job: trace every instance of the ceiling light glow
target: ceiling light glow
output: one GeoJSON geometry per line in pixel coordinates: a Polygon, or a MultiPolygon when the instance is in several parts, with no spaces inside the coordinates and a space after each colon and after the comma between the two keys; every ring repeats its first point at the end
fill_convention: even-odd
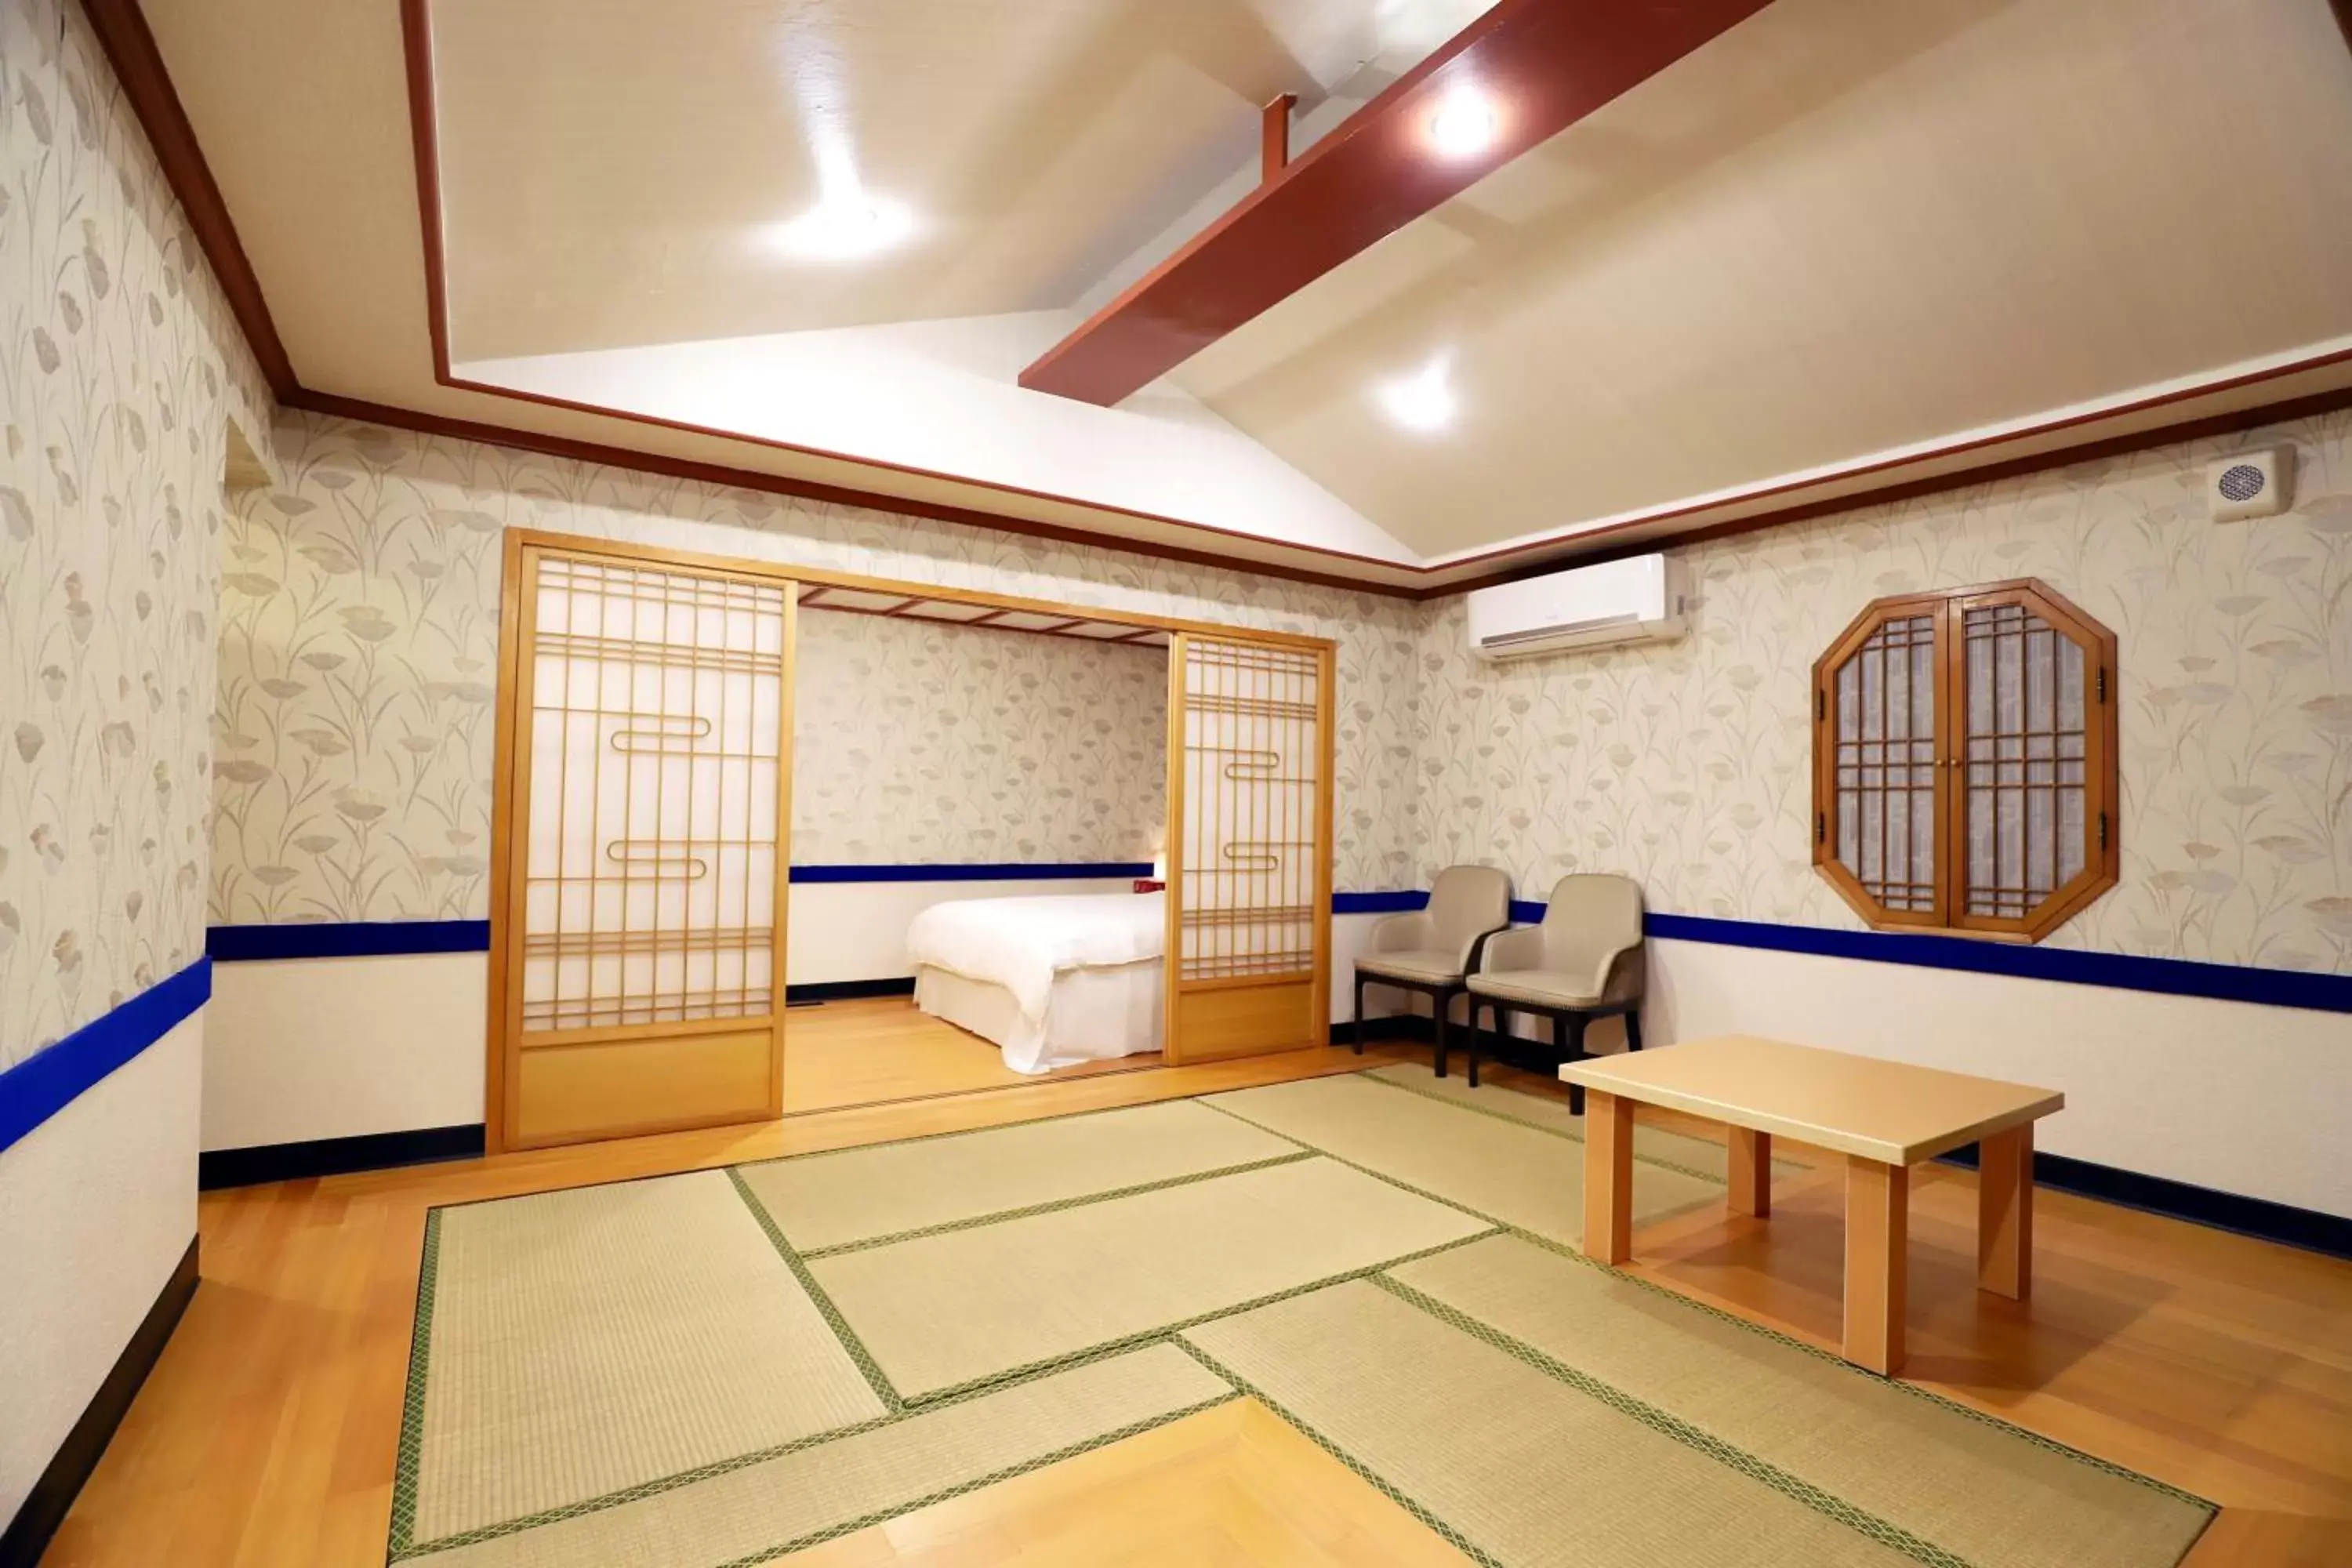
{"type": "Polygon", "coordinates": [[[1488,150],[1496,139],[1497,115],[1492,100],[1475,89],[1465,86],[1454,88],[1444,95],[1428,125],[1431,141],[1442,154],[1454,158],[1473,157],[1488,150]]]}
{"type": "Polygon", "coordinates": [[[1378,402],[1393,422],[1416,432],[1433,433],[1452,425],[1457,410],[1456,398],[1450,381],[1450,362],[1442,355],[1413,374],[1382,382],[1375,390],[1378,402]]]}
{"type": "Polygon", "coordinates": [[[801,216],[777,226],[771,231],[773,246],[786,255],[812,261],[842,262],[864,259],[898,247],[915,232],[914,214],[902,204],[848,191],[830,194],[801,216]]]}

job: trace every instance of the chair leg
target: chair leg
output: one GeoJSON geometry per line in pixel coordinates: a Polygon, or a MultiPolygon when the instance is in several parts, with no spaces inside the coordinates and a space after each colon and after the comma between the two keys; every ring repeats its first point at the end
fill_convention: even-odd
{"type": "MultiPolygon", "coordinates": [[[[1555,1045],[1558,1046],[1558,1029],[1563,1021],[1567,1026],[1567,1061],[1581,1060],[1587,1056],[1584,1046],[1587,1019],[1582,1013],[1555,1016],[1555,1045]]],[[[1571,1084],[1570,1089],[1570,1105],[1572,1114],[1582,1115],[1584,1108],[1584,1092],[1581,1086],[1571,1084]]]]}
{"type": "Polygon", "coordinates": [[[1448,1045],[1448,1020],[1452,992],[1433,992],[1434,1057],[1434,1073],[1439,1079],[1447,1077],[1448,1045]]]}
{"type": "Polygon", "coordinates": [[[1640,1009],[1638,1004],[1624,1015],[1624,1026],[1628,1050],[1637,1051],[1643,1048],[1640,1009]]]}
{"type": "MultiPolygon", "coordinates": [[[[1475,1016],[1468,1054],[1467,1081],[1469,1088],[1475,1089],[1479,1084],[1480,1041],[1475,1024],[1475,1016]]],[[[1499,1003],[1491,1003],[1490,1006],[1498,1029],[1507,1028],[1508,1014],[1499,1003]]]]}
{"type": "Polygon", "coordinates": [[[1362,1055],[1364,1039],[1365,982],[1360,973],[1353,981],[1354,1010],[1352,1033],[1354,1052],[1359,1056],[1362,1055]]]}

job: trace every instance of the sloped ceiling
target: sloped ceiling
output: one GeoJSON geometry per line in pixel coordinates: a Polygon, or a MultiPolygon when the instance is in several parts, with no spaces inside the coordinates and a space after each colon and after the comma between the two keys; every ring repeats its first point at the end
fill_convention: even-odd
{"type": "MultiPolygon", "coordinates": [[[[628,353],[718,357],[797,342],[799,374],[884,342],[948,341],[964,323],[1072,319],[1174,247],[1253,180],[1259,98],[1297,91],[1303,135],[1319,134],[1480,9],[1468,0],[410,0],[432,19],[430,171],[439,178],[451,367],[436,363],[399,16],[389,0],[145,0],[156,41],[305,389],[313,394],[820,482],[1393,586],[1455,583],[1492,564],[1631,542],[2085,438],[2352,384],[2352,50],[2323,0],[1782,0],[1246,325],[1117,411],[1115,441],[1064,436],[1059,414],[1022,412],[1024,479],[805,434],[747,373],[741,405],[681,414],[628,353]],[[761,238],[809,203],[844,145],[865,187],[904,202],[919,221],[905,247],[865,268],[782,266],[761,238]],[[1459,411],[1441,431],[1400,430],[1376,389],[1438,363],[1459,411]],[[1194,465],[1208,429],[1235,459],[1214,482],[1157,483],[1194,465]],[[596,360],[595,398],[551,393],[596,360]],[[508,387],[464,374],[489,360],[518,367],[508,387]]],[[[969,355],[942,369],[973,384],[969,411],[942,392],[924,417],[983,424],[1028,394],[969,355]]]]}

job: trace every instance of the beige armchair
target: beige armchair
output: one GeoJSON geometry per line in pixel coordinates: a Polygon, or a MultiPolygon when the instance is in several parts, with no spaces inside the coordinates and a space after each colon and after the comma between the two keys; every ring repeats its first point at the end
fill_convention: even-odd
{"type": "Polygon", "coordinates": [[[1462,866],[1446,868],[1436,879],[1425,910],[1387,918],[1372,930],[1372,951],[1356,960],[1354,984],[1354,1049],[1360,1055],[1364,1040],[1365,987],[1369,982],[1426,994],[1433,1000],[1436,1076],[1445,1077],[1448,1047],[1448,1016],[1454,999],[1465,993],[1466,976],[1477,966],[1486,938],[1508,925],[1509,883],[1506,873],[1492,868],[1462,866]]]}
{"type": "MultiPolygon", "coordinates": [[[[1629,1049],[1641,1049],[1640,1009],[1646,981],[1640,886],[1622,875],[1585,874],[1564,877],[1554,889],[1542,923],[1501,932],[1486,941],[1479,965],[1465,983],[1471,997],[1469,1083],[1477,1085],[1480,1009],[1494,1009],[1498,1034],[1508,1035],[1512,1014],[1524,1013],[1550,1019],[1553,1049],[1564,1061],[1582,1058],[1586,1025],[1594,1017],[1623,1016],[1629,1049]]],[[[1582,1112],[1582,1089],[1571,1085],[1571,1110],[1582,1112]]]]}

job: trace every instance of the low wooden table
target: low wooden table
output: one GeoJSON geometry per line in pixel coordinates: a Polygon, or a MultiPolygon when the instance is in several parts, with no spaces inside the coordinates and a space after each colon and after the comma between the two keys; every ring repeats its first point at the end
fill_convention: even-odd
{"type": "Polygon", "coordinates": [[[2032,1122],[2063,1107],[2063,1095],[2053,1090],[1755,1037],[1730,1036],[1573,1063],[1559,1068],[1560,1079],[1584,1088],[1587,1098],[1583,1251],[1611,1266],[1630,1258],[1633,1110],[1640,1101],[1727,1123],[1730,1130],[1729,1207],[1737,1213],[1769,1215],[1772,1136],[1780,1134],[1843,1154],[1847,1159],[1843,1356],[1883,1375],[1895,1373],[1905,1361],[1908,1166],[1971,1142],[1980,1143],[1979,1288],[2021,1300],[2031,1287],[2032,1122]]]}

